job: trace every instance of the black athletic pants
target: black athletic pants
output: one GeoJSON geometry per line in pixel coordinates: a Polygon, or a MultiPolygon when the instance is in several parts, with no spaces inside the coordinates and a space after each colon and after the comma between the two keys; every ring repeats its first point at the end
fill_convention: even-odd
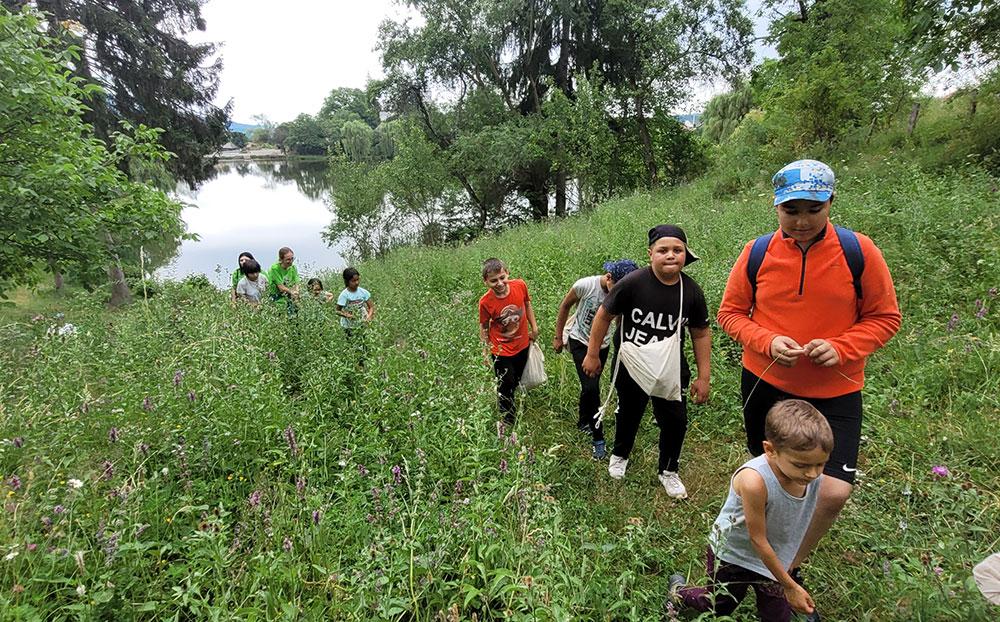
{"type": "Polygon", "coordinates": [[[679,471],[679,459],[687,426],[686,401],[682,387],[682,401],[670,401],[657,397],[650,397],[632,379],[624,365],[620,365],[615,383],[618,399],[613,455],[628,459],[633,447],[638,430],[648,402],[652,400],[654,418],[659,429],[659,448],[658,473],[664,471],[679,471]]]}
{"type": "Polygon", "coordinates": [[[752,456],[762,455],[766,414],[776,402],[786,399],[801,399],[811,404],[824,415],[834,433],[834,448],[824,469],[825,475],[853,484],[856,470],[862,423],[862,397],[859,391],[831,398],[806,398],[787,393],[769,384],[744,368],[742,372],[741,383],[742,402],[746,405],[743,410],[748,449],[752,456]]]}
{"type": "Polygon", "coordinates": [[[498,401],[499,409],[505,421],[512,424],[515,419],[515,403],[514,398],[516,389],[519,384],[527,362],[530,347],[526,347],[520,351],[510,356],[493,355],[494,371],[497,381],[498,401]]]}
{"type": "MultiPolygon", "coordinates": [[[[590,430],[594,441],[605,441],[603,424],[595,428],[594,416],[597,412],[601,404],[600,385],[600,377],[590,377],[583,371],[582,364],[587,352],[588,346],[573,338],[569,338],[567,344],[575,364],[581,386],[578,415],[578,426],[586,425],[590,430]]],[[[609,348],[602,348],[599,353],[599,358],[603,369],[607,360],[609,348]]]]}

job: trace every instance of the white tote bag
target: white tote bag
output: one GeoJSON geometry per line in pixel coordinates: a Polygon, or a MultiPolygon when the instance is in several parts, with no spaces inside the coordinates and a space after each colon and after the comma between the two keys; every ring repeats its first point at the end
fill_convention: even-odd
{"type": "Polygon", "coordinates": [[[677,325],[674,334],[665,339],[639,346],[630,342],[621,342],[618,355],[632,378],[643,390],[648,395],[662,398],[669,401],[678,401],[682,400],[681,377],[681,367],[682,345],[681,336],[683,305],[683,279],[680,283],[680,305],[677,317],[677,325]]]}
{"type": "Polygon", "coordinates": [[[544,367],[544,355],[539,345],[534,341],[529,345],[528,359],[521,377],[519,387],[526,391],[534,388],[546,382],[547,376],[544,367]]]}

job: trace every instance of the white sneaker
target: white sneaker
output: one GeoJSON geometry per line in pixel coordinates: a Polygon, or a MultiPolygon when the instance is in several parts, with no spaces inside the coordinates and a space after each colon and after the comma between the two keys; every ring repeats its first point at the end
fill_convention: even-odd
{"type": "Polygon", "coordinates": [[[666,492],[672,498],[679,499],[683,499],[687,498],[687,492],[685,486],[681,481],[677,472],[664,471],[657,475],[666,492]]]}
{"type": "Polygon", "coordinates": [[[619,480],[624,477],[626,469],[628,463],[628,459],[611,454],[608,470],[610,476],[614,479],[619,480]]]}

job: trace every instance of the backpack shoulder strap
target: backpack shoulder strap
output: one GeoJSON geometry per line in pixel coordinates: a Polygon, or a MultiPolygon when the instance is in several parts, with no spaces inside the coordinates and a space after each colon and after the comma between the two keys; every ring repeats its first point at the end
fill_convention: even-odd
{"type": "Polygon", "coordinates": [[[751,305],[755,304],[755,297],[757,289],[757,277],[769,244],[774,233],[772,232],[760,236],[754,240],[749,254],[747,266],[747,277],[751,286],[752,292],[751,305]]]}
{"type": "Polygon", "coordinates": [[[835,229],[846,260],[851,273],[856,297],[860,300],[863,294],[861,280],[865,264],[864,257],[859,240],[855,232],[847,228],[835,224],[835,229]]]}

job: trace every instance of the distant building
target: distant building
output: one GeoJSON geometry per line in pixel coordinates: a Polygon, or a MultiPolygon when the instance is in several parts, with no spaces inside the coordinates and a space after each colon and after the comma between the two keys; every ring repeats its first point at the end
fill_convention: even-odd
{"type": "Polygon", "coordinates": [[[224,153],[229,152],[236,152],[240,150],[238,146],[231,142],[228,142],[220,147],[220,152],[224,153]]]}

